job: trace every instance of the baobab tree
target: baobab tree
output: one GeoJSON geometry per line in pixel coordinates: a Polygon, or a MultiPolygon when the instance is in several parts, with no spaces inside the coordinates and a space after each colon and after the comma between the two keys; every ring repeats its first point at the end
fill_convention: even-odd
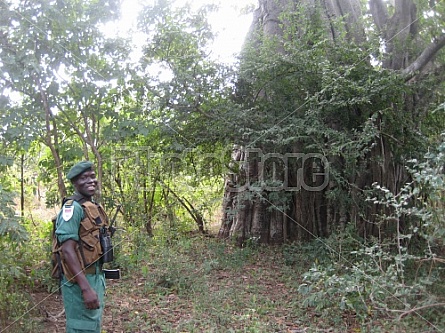
{"type": "Polygon", "coordinates": [[[367,2],[356,0],[260,0],[242,53],[236,100],[245,110],[239,119],[242,129],[233,157],[236,167],[226,182],[222,223],[219,233],[220,238],[233,237],[241,244],[247,239],[256,239],[265,243],[281,243],[288,240],[301,240],[328,235],[334,230],[351,224],[361,236],[390,233],[396,228],[404,228],[403,221],[396,227],[382,217],[383,209],[366,201],[373,183],[378,183],[396,194],[409,178],[406,171],[406,160],[420,155],[425,144],[423,133],[432,129],[425,125],[432,110],[441,103],[440,90],[444,73],[441,53],[445,40],[442,27],[444,5],[434,1],[427,3],[411,0],[371,0],[367,2]]]}

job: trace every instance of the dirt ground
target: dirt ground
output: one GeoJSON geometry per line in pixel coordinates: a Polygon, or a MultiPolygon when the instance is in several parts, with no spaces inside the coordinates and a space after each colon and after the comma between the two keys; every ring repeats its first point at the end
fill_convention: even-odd
{"type": "MultiPolygon", "coordinates": [[[[32,296],[34,302],[41,316],[39,319],[43,324],[44,329],[41,331],[47,333],[65,333],[65,318],[61,294],[57,293],[52,294],[44,292],[40,292],[38,293],[33,293],[32,296]]],[[[107,333],[118,333],[125,332],[116,323],[112,315],[112,309],[129,307],[129,302],[123,299],[116,299],[107,295],[103,318],[103,325],[102,330],[107,333]]],[[[120,283],[115,281],[107,280],[108,288],[111,288],[113,284],[120,283]]],[[[121,311],[124,315],[125,311],[121,311]]]]}
{"type": "MultiPolygon", "coordinates": [[[[156,322],[168,323],[170,327],[179,327],[181,322],[199,320],[203,318],[194,318],[193,303],[186,297],[179,296],[175,293],[164,295],[160,300],[155,302],[149,299],[150,295],[142,296],[136,292],[138,285],[142,285],[144,281],[136,279],[132,281],[107,280],[107,289],[106,302],[103,319],[102,331],[108,333],[133,333],[166,332],[154,322],[150,329],[128,328],[129,323],[133,322],[137,327],[137,317],[148,318],[157,318],[156,322]]],[[[43,325],[42,333],[65,333],[65,322],[61,294],[51,294],[44,292],[32,293],[33,301],[38,309],[40,317],[36,319],[43,325]]],[[[288,290],[284,284],[276,284],[273,269],[270,276],[262,275],[259,290],[272,302],[287,299],[288,290]]],[[[287,333],[309,332],[307,330],[295,325],[295,318],[290,318],[285,308],[277,311],[271,320],[276,324],[286,328],[278,332],[287,333]]],[[[228,272],[220,271],[213,278],[214,283],[209,290],[216,293],[226,285],[232,285],[234,276],[228,272]]],[[[246,289],[253,285],[258,286],[257,267],[253,265],[245,268],[244,274],[238,277],[246,289]]],[[[245,332],[242,327],[234,326],[226,330],[229,332],[245,332]]],[[[192,332],[208,332],[202,328],[198,328],[192,332]]],[[[179,328],[176,332],[190,332],[179,328]]],[[[215,304],[216,308],[222,304],[215,304]]]]}

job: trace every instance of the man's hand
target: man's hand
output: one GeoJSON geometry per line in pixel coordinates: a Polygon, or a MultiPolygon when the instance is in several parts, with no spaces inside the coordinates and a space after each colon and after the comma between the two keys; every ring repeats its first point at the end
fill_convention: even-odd
{"type": "Polygon", "coordinates": [[[99,299],[96,292],[91,288],[86,289],[88,290],[83,290],[82,293],[84,301],[85,307],[88,309],[98,309],[100,308],[100,304],[99,299]]]}

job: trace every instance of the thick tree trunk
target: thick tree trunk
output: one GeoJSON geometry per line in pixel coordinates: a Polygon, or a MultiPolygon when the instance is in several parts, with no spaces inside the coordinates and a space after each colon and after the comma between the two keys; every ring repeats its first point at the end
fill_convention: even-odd
{"type": "MultiPolygon", "coordinates": [[[[220,238],[234,238],[240,246],[248,239],[256,239],[265,243],[281,243],[288,240],[306,240],[316,237],[326,236],[337,228],[344,228],[346,224],[353,223],[361,236],[380,235],[382,231],[392,232],[392,226],[380,222],[377,217],[382,208],[371,204],[364,204],[363,191],[376,182],[396,194],[407,180],[405,169],[401,162],[393,155],[393,148],[399,144],[396,139],[381,132],[374,141],[365,157],[356,161],[358,173],[348,176],[347,181],[341,184],[330,181],[317,191],[311,190],[320,184],[320,179],[313,181],[314,172],[310,163],[297,170],[289,170],[287,181],[292,188],[298,188],[301,181],[314,186],[280,194],[282,200],[276,200],[276,192],[253,186],[257,180],[263,180],[264,165],[254,160],[248,150],[239,149],[233,156],[234,162],[242,166],[239,172],[234,173],[227,179],[224,198],[222,223],[219,233],[220,238]],[[337,189],[348,195],[348,200],[339,200],[325,194],[337,189]]],[[[321,11],[316,12],[324,23],[326,36],[333,44],[344,38],[360,47],[366,40],[364,28],[362,22],[361,0],[324,0],[320,2],[309,0],[260,0],[247,39],[258,50],[262,45],[258,36],[273,37],[285,42],[284,38],[297,38],[307,33],[306,26],[297,24],[296,36],[285,35],[283,28],[292,16],[281,14],[304,7],[309,18],[315,11],[315,6],[321,6],[321,11]],[[339,31],[338,21],[344,25],[339,31]]],[[[417,8],[413,0],[395,0],[393,14],[387,10],[388,3],[382,0],[369,0],[369,7],[376,28],[384,44],[382,67],[406,75],[408,81],[419,72],[426,70],[437,53],[445,44],[445,38],[441,36],[428,45],[415,44],[425,50],[415,50],[406,46],[419,38],[418,34],[417,8]]],[[[413,96],[405,95],[404,113],[414,112],[413,96]]],[[[341,172],[345,162],[339,157],[331,157],[329,163],[341,172]]],[[[294,142],[292,153],[305,153],[304,142],[294,142]]],[[[384,119],[378,115],[375,125],[379,130],[384,123],[384,119]]],[[[264,99],[268,98],[267,91],[261,91],[256,95],[264,99]]],[[[283,53],[285,49],[278,44],[277,53],[283,53]]],[[[394,106],[392,112],[403,112],[394,106]]],[[[336,127],[334,121],[326,126],[336,127]]],[[[322,169],[328,166],[323,164],[322,169]]]]}
{"type": "MultiPolygon", "coordinates": [[[[254,192],[248,190],[232,192],[243,183],[233,175],[232,180],[226,187],[223,209],[223,220],[219,234],[221,238],[234,237],[240,245],[247,239],[257,239],[261,242],[266,243],[280,244],[289,239],[309,239],[315,237],[328,235],[329,227],[328,222],[345,223],[346,216],[343,209],[328,201],[324,195],[327,188],[319,191],[314,191],[303,188],[287,197],[288,202],[275,202],[270,198],[277,194],[266,190],[262,190],[254,192]]],[[[258,33],[263,36],[277,38],[284,42],[283,26],[287,23],[286,16],[282,15],[284,11],[290,12],[296,9],[297,5],[303,5],[309,16],[321,13],[325,26],[326,36],[333,42],[340,37],[340,33],[335,27],[334,20],[345,15],[344,27],[347,37],[358,44],[365,39],[364,32],[358,21],[362,17],[359,0],[346,1],[324,0],[320,4],[324,10],[316,11],[316,3],[311,0],[299,1],[286,0],[282,1],[270,0],[259,0],[259,8],[255,11],[253,22],[247,38],[255,45],[261,46],[260,42],[255,40],[258,33]]],[[[245,161],[248,170],[242,170],[247,173],[248,185],[252,185],[259,179],[264,179],[262,174],[264,167],[258,168],[254,160],[245,160],[246,153],[239,153],[233,157],[235,161],[245,161]]],[[[311,183],[312,171],[310,166],[304,166],[301,174],[293,173],[288,174],[290,186],[297,189],[300,185],[302,175],[304,184],[311,183]]],[[[302,153],[304,149],[303,143],[295,142],[293,153],[302,153]]],[[[300,35],[307,33],[302,27],[296,32],[300,35]]],[[[264,91],[257,94],[262,98],[268,98],[264,91]]],[[[283,47],[278,46],[277,52],[284,53],[283,47]]]]}

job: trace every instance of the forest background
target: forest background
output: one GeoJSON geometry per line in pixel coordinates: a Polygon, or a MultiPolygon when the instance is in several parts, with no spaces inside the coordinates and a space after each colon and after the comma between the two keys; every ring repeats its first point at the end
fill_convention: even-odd
{"type": "Polygon", "coordinates": [[[238,61],[226,64],[210,56],[215,35],[207,19],[217,6],[173,6],[169,0],[142,5],[137,23],[138,53],[131,37],[110,37],[105,31],[108,22],[120,19],[119,0],[51,1],[0,1],[1,78],[0,174],[0,331],[35,332],[63,328],[48,304],[57,294],[57,283],[49,278],[51,219],[60,207],[61,199],[74,190],[64,177],[71,166],[81,159],[94,161],[100,185],[96,198],[117,221],[115,268],[121,268],[124,279],[111,283],[105,328],[107,332],[241,331],[245,332],[356,331],[445,332],[443,275],[445,231],[443,198],[445,157],[443,80],[444,72],[444,4],[439,1],[263,1],[242,11],[253,13],[253,22],[238,61]]]}

